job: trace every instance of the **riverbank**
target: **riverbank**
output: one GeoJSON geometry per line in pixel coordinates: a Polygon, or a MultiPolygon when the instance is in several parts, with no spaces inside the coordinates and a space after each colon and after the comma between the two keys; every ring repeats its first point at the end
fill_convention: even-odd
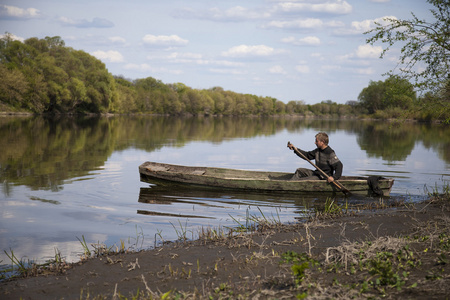
{"type": "Polygon", "coordinates": [[[169,243],[159,248],[135,253],[108,253],[73,264],[65,264],[59,260],[46,268],[30,270],[30,276],[0,283],[1,299],[118,299],[123,296],[132,299],[285,299],[299,298],[318,299],[376,298],[441,299],[450,296],[450,200],[446,197],[433,198],[426,202],[381,209],[370,209],[334,214],[329,210],[317,214],[306,222],[286,225],[262,221],[255,232],[247,234],[234,230],[228,233],[211,229],[202,233],[200,240],[169,243]]]}

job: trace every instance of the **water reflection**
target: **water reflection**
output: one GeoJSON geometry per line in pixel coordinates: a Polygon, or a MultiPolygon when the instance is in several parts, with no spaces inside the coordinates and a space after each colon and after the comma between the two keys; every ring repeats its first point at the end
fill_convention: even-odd
{"type": "MultiPolygon", "coordinates": [[[[184,118],[141,116],[88,117],[80,118],[64,116],[58,118],[30,117],[0,117],[0,249],[0,261],[8,262],[3,250],[13,249],[17,256],[40,260],[53,257],[56,247],[70,260],[74,260],[82,249],[77,239],[85,235],[87,242],[102,242],[110,246],[128,239],[140,227],[145,235],[145,247],[153,245],[156,234],[161,232],[166,240],[177,239],[172,224],[187,223],[193,233],[198,226],[236,225],[233,220],[245,220],[247,214],[257,214],[287,222],[304,216],[305,210],[321,206],[325,196],[270,193],[256,193],[190,188],[157,183],[150,186],[139,181],[138,166],[147,160],[178,164],[293,172],[302,161],[286,149],[286,142],[292,138],[312,149],[315,132],[325,131],[330,134],[332,146],[344,162],[344,174],[355,176],[378,174],[396,179],[393,194],[405,196],[405,191],[423,195],[424,183],[433,185],[438,180],[448,183],[450,160],[450,138],[448,126],[400,123],[393,125],[388,123],[352,120],[321,120],[290,118],[184,118]]],[[[355,198],[346,199],[337,193],[334,198],[339,202],[365,203],[379,199],[355,198]]]]}
{"type": "Polygon", "coordinates": [[[303,215],[319,199],[313,195],[301,195],[293,193],[268,193],[252,191],[250,192],[236,190],[187,185],[157,180],[148,187],[144,187],[140,188],[139,198],[138,202],[144,204],[138,212],[138,214],[166,217],[166,220],[178,218],[203,219],[214,219],[213,223],[217,224],[218,220],[232,219],[238,221],[245,221],[251,215],[257,215],[258,217],[267,217],[275,221],[287,222],[292,219],[292,214],[303,215]]]}
{"type": "Polygon", "coordinates": [[[379,157],[389,162],[398,161],[404,161],[408,155],[410,155],[414,147],[416,140],[416,138],[420,132],[418,127],[413,126],[413,128],[408,127],[406,124],[398,124],[395,126],[389,126],[387,127],[385,123],[368,123],[370,124],[363,123],[360,130],[357,134],[358,134],[357,140],[362,150],[365,150],[369,157],[379,157]]]}
{"type": "Polygon", "coordinates": [[[400,123],[366,122],[362,122],[359,130],[355,132],[357,135],[357,140],[362,150],[365,150],[369,157],[379,157],[388,162],[399,161],[404,161],[408,155],[410,155],[416,143],[421,142],[428,148],[433,150],[439,153],[440,158],[450,164],[450,129],[444,125],[400,123]]]}
{"type": "MultiPolygon", "coordinates": [[[[138,202],[148,204],[146,210],[139,210],[138,213],[142,214],[172,217],[211,218],[211,210],[215,211],[220,210],[227,211],[231,210],[233,206],[257,206],[261,208],[268,209],[275,207],[288,207],[292,208],[301,215],[310,210],[322,206],[325,198],[333,199],[335,203],[342,204],[346,203],[351,206],[366,205],[372,203],[378,203],[381,198],[359,195],[353,195],[349,196],[339,192],[331,194],[316,193],[276,192],[270,192],[246,191],[175,183],[161,180],[154,180],[150,187],[144,187],[140,188],[139,198],[138,202]],[[179,211],[184,206],[191,212],[198,212],[195,214],[185,215],[172,213],[175,210],[179,211]],[[206,208],[201,210],[195,208],[198,206],[206,208]]],[[[386,203],[392,200],[386,198],[382,200],[386,203]]]]}
{"type": "Polygon", "coordinates": [[[317,198],[313,195],[304,195],[292,193],[268,193],[252,191],[244,191],[218,188],[178,184],[169,182],[157,181],[150,187],[140,188],[139,203],[155,204],[164,204],[168,205],[180,203],[186,203],[212,207],[220,207],[224,208],[228,205],[233,204],[240,204],[244,205],[257,203],[262,206],[267,205],[275,205],[294,204],[302,198],[301,206],[307,205],[306,201],[313,201],[317,198]],[[201,199],[205,199],[209,202],[202,202],[201,199]]]}
{"type": "Polygon", "coordinates": [[[40,117],[18,118],[0,118],[0,139],[2,146],[0,153],[0,177],[3,184],[3,193],[8,194],[10,189],[7,184],[25,185],[33,189],[46,189],[56,192],[62,189],[66,180],[85,176],[91,171],[99,169],[113,152],[133,148],[152,152],[167,146],[180,148],[192,141],[205,141],[217,143],[232,139],[251,138],[274,135],[284,130],[294,134],[311,128],[328,132],[331,136],[338,130],[354,134],[361,149],[365,151],[369,157],[381,158],[387,162],[404,161],[417,143],[422,142],[427,148],[437,152],[440,158],[450,164],[450,139],[449,128],[444,126],[404,123],[393,124],[389,123],[351,120],[327,120],[284,118],[184,118],[136,116],[132,117],[118,116],[116,117],[89,117],[77,118],[73,117],[49,118],[40,117]]]}

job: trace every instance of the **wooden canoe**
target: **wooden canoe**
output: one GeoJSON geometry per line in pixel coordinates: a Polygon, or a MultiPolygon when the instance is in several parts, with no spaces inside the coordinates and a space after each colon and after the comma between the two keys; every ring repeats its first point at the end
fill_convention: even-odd
{"type": "MultiPolygon", "coordinates": [[[[140,177],[141,181],[151,183],[156,179],[170,181],[179,183],[190,184],[213,187],[260,191],[275,191],[298,192],[308,193],[339,192],[339,189],[323,180],[301,180],[303,181],[290,180],[294,173],[291,173],[241,170],[221,168],[184,166],[152,162],[145,162],[139,166],[140,177]]],[[[367,177],[355,177],[343,176],[338,181],[352,193],[367,195],[371,195],[371,190],[368,184],[367,177]]],[[[388,196],[395,180],[388,178],[380,178],[378,181],[378,186],[383,192],[384,196],[388,196]]]]}

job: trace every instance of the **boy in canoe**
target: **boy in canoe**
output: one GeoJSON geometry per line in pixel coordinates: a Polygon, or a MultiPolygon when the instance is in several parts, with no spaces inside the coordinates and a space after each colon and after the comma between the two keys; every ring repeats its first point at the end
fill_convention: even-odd
{"type": "Polygon", "coordinates": [[[333,149],[328,146],[329,140],[327,133],[323,132],[319,132],[315,137],[315,143],[317,148],[311,151],[305,151],[297,148],[288,141],[288,147],[296,153],[301,158],[309,160],[315,160],[317,169],[313,171],[305,168],[298,168],[293,176],[290,180],[315,180],[326,179],[330,183],[340,178],[343,170],[343,165],[336,155],[333,149]],[[323,173],[326,173],[327,177],[325,177],[323,173]],[[294,150],[298,150],[299,154],[294,150]]]}

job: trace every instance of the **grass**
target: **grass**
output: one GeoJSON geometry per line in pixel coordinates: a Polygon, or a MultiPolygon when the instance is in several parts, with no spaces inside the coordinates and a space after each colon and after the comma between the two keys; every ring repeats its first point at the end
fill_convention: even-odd
{"type": "MultiPolygon", "coordinates": [[[[187,221],[183,224],[178,219],[178,226],[177,226],[170,222],[175,231],[178,241],[184,242],[195,239],[213,241],[219,241],[231,237],[236,234],[257,232],[255,231],[263,231],[268,228],[277,226],[282,224],[277,208],[276,212],[277,212],[276,216],[267,217],[259,207],[256,207],[260,213],[260,216],[250,214],[248,208],[246,211],[246,215],[243,221],[229,215],[230,217],[235,224],[235,226],[228,226],[215,228],[211,227],[201,227],[196,233],[193,231],[189,231],[187,221]],[[187,237],[190,233],[191,238],[187,237]]],[[[156,247],[156,237],[159,236],[160,240],[164,242],[164,240],[160,231],[155,235],[155,249],[156,247]]]]}
{"type": "Polygon", "coordinates": [[[340,294],[346,295],[352,298],[382,298],[406,290],[411,290],[410,295],[414,295],[414,291],[420,284],[427,285],[431,281],[440,281],[449,276],[443,273],[450,262],[450,236],[448,227],[449,219],[433,223],[432,228],[417,228],[423,232],[412,239],[408,236],[399,238],[389,237],[381,237],[372,241],[345,243],[338,247],[331,247],[326,249],[324,260],[320,262],[305,253],[287,252],[282,255],[280,263],[291,263],[292,283],[298,293],[296,297],[300,299],[311,296],[318,299],[327,298],[327,288],[321,287],[320,283],[326,281],[323,269],[328,274],[337,274],[333,281],[334,289],[341,290],[340,294]],[[427,264],[425,268],[421,253],[427,253],[427,264]],[[427,268],[429,273],[421,278],[416,274],[423,274],[427,268]],[[432,234],[426,230],[433,230],[432,234]],[[425,249],[420,253],[418,249],[425,249]],[[415,275],[411,277],[413,271],[415,275]],[[340,282],[345,280],[345,284],[340,282]]]}
{"type": "MultiPolygon", "coordinates": [[[[70,264],[67,263],[62,256],[60,251],[55,247],[55,257],[41,264],[37,264],[30,260],[26,261],[17,257],[11,248],[10,252],[4,251],[6,255],[12,263],[7,267],[0,270],[0,280],[17,277],[21,277],[34,276],[43,273],[47,271],[59,273],[63,273],[70,268],[70,264]]],[[[135,243],[130,245],[128,249],[126,249],[124,240],[120,240],[120,245],[107,246],[107,245],[99,242],[90,244],[92,251],[90,248],[83,234],[81,239],[77,237],[82,249],[81,261],[91,258],[96,257],[118,254],[136,250],[138,244],[143,245],[144,234],[141,227],[139,232],[136,225],[136,238],[129,238],[129,242],[134,239],[135,243]]]]}
{"type": "Polygon", "coordinates": [[[230,230],[238,232],[246,232],[248,233],[258,231],[263,231],[268,228],[277,226],[282,224],[278,211],[278,208],[275,208],[277,213],[276,217],[272,214],[271,218],[266,217],[260,207],[256,207],[260,213],[260,216],[254,215],[250,215],[248,207],[246,211],[245,225],[237,219],[230,215],[231,219],[238,225],[233,227],[229,227],[230,230]]]}
{"type": "MultiPolygon", "coordinates": [[[[139,231],[138,232],[138,227],[139,226],[135,225],[136,235],[136,237],[129,237],[128,240],[128,244],[133,245],[129,248],[136,249],[140,249],[144,246],[143,245],[145,239],[142,227],[139,227],[139,231]],[[134,243],[133,241],[134,239],[134,243]]],[[[121,239],[121,251],[125,251],[124,243],[121,239]]]]}
{"type": "Polygon", "coordinates": [[[281,259],[280,263],[292,263],[291,269],[294,276],[294,279],[296,286],[299,286],[304,280],[306,276],[306,270],[313,266],[315,267],[319,265],[319,262],[311,257],[311,256],[305,253],[300,254],[293,251],[289,251],[281,255],[281,259]]]}
{"type": "MultiPolygon", "coordinates": [[[[232,237],[237,234],[245,233],[245,234],[259,231],[262,232],[268,229],[278,227],[283,225],[280,219],[278,207],[275,215],[266,216],[260,207],[257,207],[259,215],[251,215],[249,209],[247,208],[244,220],[240,220],[229,215],[237,226],[213,228],[209,227],[205,228],[203,227],[198,230],[198,239],[206,241],[220,241],[232,237]]],[[[82,248],[82,255],[81,260],[107,255],[127,252],[142,248],[144,241],[144,234],[142,228],[136,225],[136,232],[135,237],[128,237],[128,244],[132,244],[127,249],[123,240],[121,240],[119,245],[108,246],[100,242],[89,244],[86,240],[84,235],[78,239],[82,248]]],[[[316,220],[337,217],[341,216],[350,212],[349,203],[339,204],[332,198],[327,198],[323,206],[319,208],[315,208],[304,215],[316,220]]],[[[11,261],[11,268],[5,269],[0,272],[0,279],[4,279],[7,273],[13,271],[19,276],[26,275],[32,264],[16,257],[12,249],[9,253],[5,252],[11,261]]],[[[179,219],[179,226],[172,225],[179,241],[189,241],[189,232],[192,236],[191,239],[195,239],[194,232],[188,230],[187,220],[183,225],[179,219]]],[[[63,260],[59,251],[55,255],[55,259],[51,261],[51,264],[63,264],[63,260]]],[[[158,231],[155,235],[155,241],[154,246],[157,247],[157,236],[161,241],[163,245],[165,242],[162,235],[162,231],[158,231]]],[[[309,246],[309,253],[311,253],[311,244],[314,238],[310,233],[306,236],[309,246]]],[[[434,190],[428,194],[436,198],[440,194],[434,190]]],[[[450,194],[448,186],[445,190],[446,195],[450,194]]],[[[42,267],[49,264],[47,262],[38,266],[42,267]]]]}
{"type": "MultiPolygon", "coordinates": [[[[262,250],[245,258],[245,264],[249,267],[259,264],[266,264],[277,257],[281,265],[287,265],[287,277],[281,277],[266,282],[266,288],[278,289],[280,297],[274,296],[268,298],[282,298],[287,295],[296,295],[298,299],[311,297],[319,299],[332,298],[342,299],[347,298],[363,299],[372,298],[395,297],[395,293],[407,291],[413,295],[418,286],[438,284],[450,276],[443,271],[450,263],[450,219],[443,218],[417,227],[414,234],[401,237],[380,237],[365,241],[353,242],[344,242],[339,246],[326,248],[319,254],[313,255],[311,250],[316,237],[312,236],[313,223],[304,223],[306,234],[304,242],[308,247],[305,253],[289,251],[279,255],[272,250],[272,255],[264,254],[262,250]],[[422,278],[417,278],[417,273],[423,274],[422,278]],[[422,257],[427,256],[427,261],[422,257]]],[[[113,299],[246,299],[261,293],[261,290],[246,291],[238,290],[227,282],[218,283],[213,290],[180,292],[175,290],[163,291],[151,291],[143,274],[142,279],[146,286],[146,290],[138,290],[129,295],[123,295],[115,289],[113,299]]],[[[236,228],[200,229],[198,238],[210,241],[224,241],[236,234],[247,236],[247,232],[254,232],[265,228],[283,226],[277,217],[266,217],[259,208],[260,216],[251,216],[248,212],[244,220],[235,220],[236,228]]],[[[198,258],[191,268],[168,264],[163,271],[166,277],[173,279],[179,278],[190,279],[196,274],[210,278],[220,275],[225,265],[216,262],[205,268],[198,258]]],[[[331,199],[319,210],[320,214],[315,213],[315,219],[339,216],[351,211],[347,203],[339,204],[331,199]]],[[[95,255],[112,253],[111,247],[103,247],[101,251],[95,249],[91,251],[83,236],[79,240],[85,254],[95,255]]],[[[448,189],[446,193],[432,192],[430,202],[440,201],[445,206],[450,204],[448,189]]],[[[174,226],[180,241],[186,241],[188,236],[187,223],[183,224],[179,220],[179,228],[174,226]]],[[[239,239],[240,246],[244,243],[264,249],[270,250],[270,244],[251,244],[249,239],[239,239]]],[[[27,264],[23,261],[17,259],[11,249],[10,259],[15,262],[17,269],[27,264]]],[[[95,296],[83,293],[80,299],[104,299],[99,295],[95,296]]],[[[55,264],[62,264],[61,254],[55,249],[55,264]]],[[[143,234],[136,230],[136,241],[140,241],[143,234]]],[[[123,245],[118,249],[124,249],[123,245]]]]}
{"type": "Polygon", "coordinates": [[[425,191],[428,195],[431,200],[435,200],[450,199],[450,183],[445,184],[442,186],[442,190],[443,191],[439,192],[439,188],[437,184],[437,182],[430,192],[426,186],[425,187],[425,191]]]}
{"type": "Polygon", "coordinates": [[[80,240],[77,236],[77,238],[79,241],[82,247],[84,256],[86,257],[84,258],[88,258],[91,257],[91,251],[88,246],[84,237],[84,235],[82,235],[82,240],[80,240]]]}
{"type": "Polygon", "coordinates": [[[321,219],[331,217],[335,217],[340,216],[346,213],[348,213],[348,203],[347,201],[343,204],[340,205],[336,203],[335,199],[331,198],[327,198],[325,202],[323,207],[317,208],[315,210],[315,217],[321,219]]]}
{"type": "Polygon", "coordinates": [[[374,241],[368,242],[347,244],[339,247],[328,249],[325,263],[329,272],[341,273],[346,272],[353,274],[362,273],[365,278],[365,284],[361,287],[361,291],[367,291],[371,288],[381,294],[385,294],[385,287],[394,288],[400,290],[406,283],[408,279],[408,271],[412,269],[417,269],[421,267],[422,263],[411,249],[405,238],[379,238],[374,241]]]}
{"type": "MultiPolygon", "coordinates": [[[[17,258],[13,250],[10,248],[10,252],[4,251],[7,256],[11,261],[10,267],[0,270],[0,280],[15,277],[25,277],[41,273],[43,269],[47,268],[64,270],[69,266],[64,260],[59,250],[55,249],[55,258],[48,261],[42,264],[35,264],[31,261],[27,261],[17,258]]],[[[136,226],[136,237],[129,237],[127,242],[131,245],[126,249],[124,240],[120,240],[120,245],[107,246],[106,244],[98,242],[89,244],[84,235],[77,237],[82,249],[81,261],[96,257],[111,255],[128,252],[142,248],[144,241],[144,234],[142,228],[136,226]]],[[[216,241],[223,240],[236,234],[242,231],[238,227],[226,228],[208,228],[200,228],[198,235],[198,239],[203,240],[216,241]]],[[[189,241],[187,220],[184,226],[179,219],[179,228],[171,223],[175,231],[179,241],[189,241]]],[[[254,216],[247,215],[246,224],[257,223],[261,224],[270,222],[259,210],[263,216],[262,220],[254,216]]],[[[157,235],[164,245],[164,241],[161,230],[155,234],[155,249],[157,246],[157,235]]],[[[256,225],[248,225],[252,231],[256,229],[256,225]]],[[[187,271],[189,276],[191,271],[187,271]]],[[[194,239],[194,233],[191,238],[194,239]]],[[[235,223],[239,223],[236,219],[235,223]]],[[[182,272],[185,273],[184,269],[182,272]]]]}
{"type": "Polygon", "coordinates": [[[171,221],[170,223],[173,227],[175,231],[178,238],[178,240],[182,241],[186,241],[188,240],[187,233],[187,219],[184,226],[184,229],[183,226],[180,220],[178,220],[180,228],[178,229],[171,221]]]}
{"type": "Polygon", "coordinates": [[[10,252],[4,251],[7,256],[11,261],[11,264],[6,268],[0,270],[0,280],[12,278],[17,277],[23,277],[36,276],[45,272],[45,271],[49,271],[51,273],[62,273],[70,267],[65,261],[60,252],[56,247],[55,250],[55,257],[41,264],[37,264],[29,260],[25,261],[23,258],[19,259],[17,258],[12,249],[10,249],[10,252]]]}
{"type": "Polygon", "coordinates": [[[7,251],[3,251],[6,255],[11,261],[11,267],[4,270],[3,269],[4,274],[8,274],[9,273],[13,275],[11,276],[18,276],[14,274],[19,274],[19,276],[24,276],[28,273],[30,262],[30,261],[26,262],[22,259],[18,259],[15,255],[13,250],[11,248],[9,254],[7,251]]]}

